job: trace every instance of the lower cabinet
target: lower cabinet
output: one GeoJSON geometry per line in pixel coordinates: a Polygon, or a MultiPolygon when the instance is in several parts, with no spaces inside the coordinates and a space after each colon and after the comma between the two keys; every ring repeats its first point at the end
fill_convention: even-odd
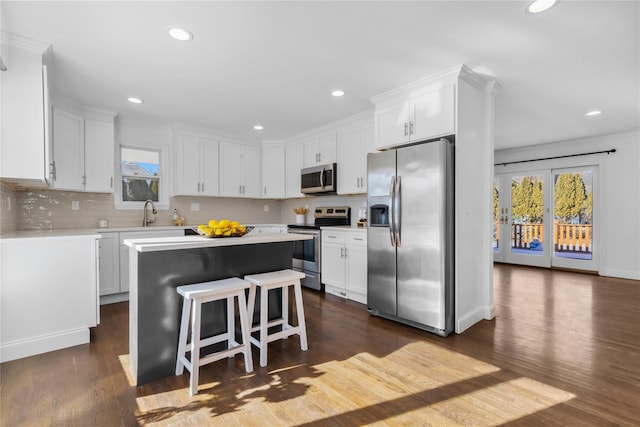
{"type": "Polygon", "coordinates": [[[129,247],[124,244],[124,240],[131,239],[165,237],[180,236],[184,235],[184,231],[181,227],[180,229],[160,230],[139,231],[107,232],[101,233],[102,237],[99,242],[100,289],[101,303],[110,303],[128,300],[129,284],[129,247]]]}
{"type": "Polygon", "coordinates": [[[0,239],[0,281],[2,285],[0,303],[0,363],[90,342],[90,328],[99,324],[98,287],[98,258],[99,240],[95,234],[81,235],[56,235],[44,237],[35,236],[0,239]]]}
{"type": "Polygon", "coordinates": [[[321,280],[325,287],[325,292],[366,304],[367,300],[367,238],[366,229],[360,230],[346,230],[322,229],[322,276],[321,280]]]}

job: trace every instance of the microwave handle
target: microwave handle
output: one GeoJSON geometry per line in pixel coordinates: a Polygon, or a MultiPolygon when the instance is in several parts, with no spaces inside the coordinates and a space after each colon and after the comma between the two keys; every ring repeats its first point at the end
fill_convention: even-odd
{"type": "Polygon", "coordinates": [[[325,170],[324,167],[320,173],[320,185],[323,189],[325,186],[324,179],[325,171],[325,170]]]}

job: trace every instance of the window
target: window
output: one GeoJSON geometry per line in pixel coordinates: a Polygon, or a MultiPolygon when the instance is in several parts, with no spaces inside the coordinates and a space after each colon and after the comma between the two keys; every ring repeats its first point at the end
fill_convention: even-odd
{"type": "Polygon", "coordinates": [[[121,150],[121,162],[122,202],[133,201],[143,202],[149,199],[155,202],[159,202],[160,178],[160,152],[155,150],[146,150],[122,147],[121,150]]]}
{"type": "Polygon", "coordinates": [[[159,208],[166,208],[168,195],[167,189],[163,187],[167,185],[166,167],[164,167],[163,150],[159,148],[120,146],[119,172],[120,184],[116,190],[116,207],[120,209],[139,209],[146,200],[151,200],[157,203],[159,208]]]}

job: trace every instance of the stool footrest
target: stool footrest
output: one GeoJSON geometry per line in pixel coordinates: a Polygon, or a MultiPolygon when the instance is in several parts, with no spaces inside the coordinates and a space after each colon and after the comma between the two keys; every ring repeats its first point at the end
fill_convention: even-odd
{"type": "MultiPolygon", "coordinates": [[[[267,328],[269,328],[275,326],[283,325],[284,321],[283,317],[278,319],[275,319],[270,322],[267,324],[267,328]]],[[[251,330],[251,332],[255,332],[260,330],[260,324],[256,324],[256,326],[253,326],[251,330]]]]}

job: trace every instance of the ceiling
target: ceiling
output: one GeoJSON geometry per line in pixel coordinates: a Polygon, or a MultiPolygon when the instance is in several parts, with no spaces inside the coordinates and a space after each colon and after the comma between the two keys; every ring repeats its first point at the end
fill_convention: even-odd
{"type": "Polygon", "coordinates": [[[52,44],[54,97],[61,95],[89,107],[116,112],[121,118],[186,124],[214,129],[249,141],[280,140],[302,132],[374,108],[370,97],[462,63],[476,72],[496,78],[500,85],[495,112],[495,148],[500,149],[636,130],[640,127],[640,1],[563,1],[549,11],[535,15],[525,13],[526,1],[383,1],[185,2],[59,2],[1,1],[2,30],[52,44]],[[178,42],[168,37],[166,30],[171,25],[186,27],[196,36],[191,42],[178,42]],[[125,101],[130,96],[142,97],[146,102],[138,106],[125,101]],[[332,97],[330,92],[338,87],[347,93],[341,98],[332,97]],[[596,108],[604,111],[600,116],[586,117],[585,113],[596,108]],[[253,130],[254,124],[264,125],[264,131],[253,130]]]}

